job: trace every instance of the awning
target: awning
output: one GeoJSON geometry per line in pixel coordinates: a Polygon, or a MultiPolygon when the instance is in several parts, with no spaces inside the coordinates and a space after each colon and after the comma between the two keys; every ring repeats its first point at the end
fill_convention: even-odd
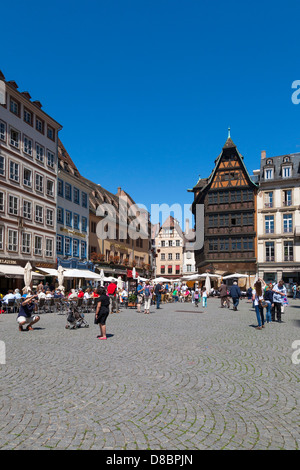
{"type": "Polygon", "coordinates": [[[47,275],[57,277],[58,275],[58,273],[56,269],[50,268],[36,268],[41,272],[46,274],[44,275],[47,275]]]}
{"type": "MultiPolygon", "coordinates": [[[[90,280],[94,279],[95,280],[101,280],[100,274],[87,270],[71,269],[64,269],[63,274],[64,278],[68,279],[77,278],[84,278],[90,280]]],[[[39,268],[39,271],[43,272],[49,275],[50,276],[58,277],[58,272],[56,269],[44,268],[39,268]]]]}
{"type": "MultiPolygon", "coordinates": [[[[24,279],[24,268],[18,265],[12,265],[0,264],[0,277],[11,278],[16,278],[20,279],[20,278],[24,279]]],[[[32,277],[35,278],[43,278],[44,276],[42,275],[32,271],[32,277]]]]}

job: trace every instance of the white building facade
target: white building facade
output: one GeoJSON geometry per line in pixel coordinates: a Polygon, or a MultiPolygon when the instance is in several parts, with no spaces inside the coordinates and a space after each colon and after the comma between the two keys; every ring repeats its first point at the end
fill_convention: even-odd
{"type": "Polygon", "coordinates": [[[258,275],[268,281],[278,281],[282,278],[290,286],[295,282],[300,283],[300,192],[300,153],[267,158],[266,153],[262,151],[259,182],[259,190],[257,200],[257,253],[258,275]]]}

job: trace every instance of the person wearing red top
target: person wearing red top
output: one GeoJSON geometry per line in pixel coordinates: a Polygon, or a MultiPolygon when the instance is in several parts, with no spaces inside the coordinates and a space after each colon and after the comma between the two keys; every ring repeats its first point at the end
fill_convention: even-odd
{"type": "Polygon", "coordinates": [[[84,297],[84,293],[82,289],[80,288],[78,292],[78,296],[76,297],[80,298],[83,298],[84,297]]]}
{"type": "Polygon", "coordinates": [[[117,284],[116,282],[112,282],[108,285],[107,289],[107,293],[110,299],[110,306],[109,304],[110,314],[117,312],[116,311],[116,296],[117,284]]]}

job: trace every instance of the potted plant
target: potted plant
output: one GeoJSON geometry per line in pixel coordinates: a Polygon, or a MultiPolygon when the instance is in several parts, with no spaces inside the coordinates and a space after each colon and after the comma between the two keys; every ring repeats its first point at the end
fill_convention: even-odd
{"type": "Polygon", "coordinates": [[[137,296],[133,293],[129,293],[128,300],[128,306],[130,307],[134,307],[136,306],[136,302],[137,296]]]}

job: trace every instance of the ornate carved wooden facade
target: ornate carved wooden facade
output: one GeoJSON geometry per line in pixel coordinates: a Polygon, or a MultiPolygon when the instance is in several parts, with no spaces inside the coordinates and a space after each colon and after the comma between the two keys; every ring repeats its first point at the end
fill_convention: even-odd
{"type": "MultiPolygon", "coordinates": [[[[190,191],[194,192],[193,212],[196,218],[196,204],[204,204],[204,247],[195,252],[196,262],[199,272],[209,271],[221,274],[238,272],[248,274],[256,274],[256,202],[257,186],[251,179],[245,166],[242,155],[238,151],[232,140],[229,136],[220,154],[215,163],[215,167],[209,178],[199,180],[197,185],[190,191]]],[[[196,219],[196,224],[203,223],[196,219]]]]}

